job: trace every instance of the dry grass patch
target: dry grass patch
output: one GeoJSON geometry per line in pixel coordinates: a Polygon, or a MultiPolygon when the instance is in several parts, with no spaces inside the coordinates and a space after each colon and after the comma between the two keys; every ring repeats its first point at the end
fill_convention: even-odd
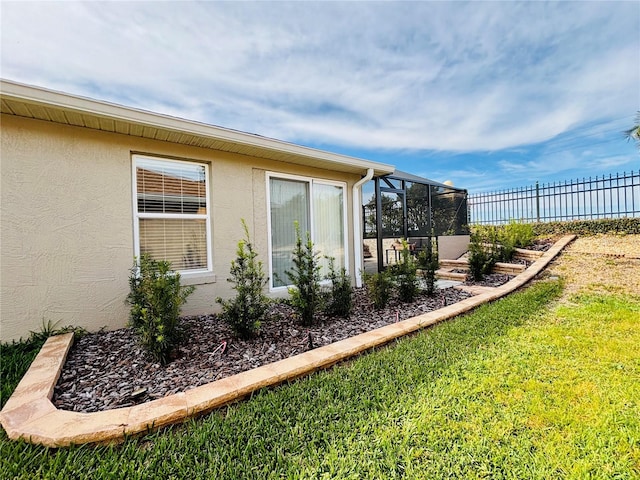
{"type": "Polygon", "coordinates": [[[566,299],[577,293],[583,292],[587,293],[616,294],[625,294],[640,295],[640,235],[598,235],[587,237],[579,237],[563,251],[561,255],[552,262],[546,271],[551,275],[558,275],[565,279],[565,292],[563,298],[566,299]]]}

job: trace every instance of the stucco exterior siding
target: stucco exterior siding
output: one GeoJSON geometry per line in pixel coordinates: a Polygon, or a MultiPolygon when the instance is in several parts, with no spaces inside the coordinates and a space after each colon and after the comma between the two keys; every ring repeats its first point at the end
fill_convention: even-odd
{"type": "Polygon", "coordinates": [[[208,149],[183,145],[2,114],[1,149],[0,340],[4,342],[26,336],[45,322],[84,327],[89,330],[121,328],[126,325],[129,308],[125,301],[129,289],[128,278],[134,255],[132,183],[132,153],[202,162],[209,164],[209,187],[211,215],[211,244],[214,275],[195,282],[198,286],[182,312],[187,315],[217,312],[216,296],[226,297],[232,294],[231,284],[226,281],[238,240],[243,237],[241,218],[246,220],[266,271],[268,263],[266,172],[277,172],[346,182],[349,265],[351,273],[356,268],[353,256],[353,228],[351,188],[360,176],[354,173],[346,173],[208,149]]]}

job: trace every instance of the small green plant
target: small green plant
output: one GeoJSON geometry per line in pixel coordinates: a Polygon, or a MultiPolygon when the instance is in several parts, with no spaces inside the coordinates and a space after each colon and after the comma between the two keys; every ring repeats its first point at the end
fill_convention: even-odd
{"type": "Polygon", "coordinates": [[[179,319],[180,310],[187,298],[193,291],[194,287],[182,286],[180,282],[180,274],[171,270],[170,262],[153,260],[148,254],[143,254],[138,261],[134,260],[129,280],[130,292],[127,299],[131,306],[130,315],[130,325],[135,331],[142,345],[151,356],[162,364],[168,363],[173,349],[180,340],[179,319]]]}
{"type": "Polygon", "coordinates": [[[469,259],[468,257],[469,270],[474,280],[479,281],[483,279],[485,275],[491,272],[497,260],[500,250],[497,243],[497,235],[495,235],[495,228],[491,228],[483,227],[472,232],[469,247],[469,259]],[[492,243],[485,243],[490,239],[492,243]]]}
{"type": "Polygon", "coordinates": [[[391,271],[395,278],[397,284],[398,294],[401,301],[406,303],[410,303],[416,298],[420,291],[417,273],[417,267],[409,248],[408,242],[403,238],[400,262],[391,267],[391,271]]]}
{"type": "Polygon", "coordinates": [[[475,279],[481,279],[483,274],[490,273],[491,269],[496,262],[510,262],[513,258],[517,248],[521,248],[526,247],[532,244],[535,236],[532,224],[524,224],[511,220],[509,224],[501,226],[485,225],[480,225],[474,226],[471,236],[473,241],[476,238],[477,244],[472,250],[470,247],[470,255],[474,254],[476,258],[470,259],[470,268],[475,279]],[[484,268],[484,273],[480,273],[480,278],[475,274],[484,268]]]}
{"type": "Polygon", "coordinates": [[[246,339],[250,338],[258,332],[261,324],[265,318],[269,307],[269,299],[262,291],[268,280],[264,273],[262,262],[257,259],[258,254],[253,247],[246,222],[242,219],[242,224],[246,238],[238,242],[236,253],[237,257],[231,263],[230,273],[231,277],[226,280],[234,284],[233,288],[237,293],[233,299],[227,301],[219,297],[215,300],[222,305],[223,311],[222,317],[239,337],[246,339]]]}
{"type": "Polygon", "coordinates": [[[516,248],[525,248],[531,245],[535,237],[534,228],[532,224],[517,222],[515,220],[511,220],[508,225],[505,226],[505,236],[509,238],[516,248]]]}
{"type": "Polygon", "coordinates": [[[430,296],[435,293],[436,279],[436,271],[438,270],[439,266],[438,252],[437,247],[434,242],[430,240],[424,250],[420,251],[417,261],[417,266],[420,271],[420,274],[425,286],[425,292],[430,296]]]}
{"type": "Polygon", "coordinates": [[[534,234],[533,226],[530,224],[519,223],[512,219],[508,224],[503,226],[498,229],[498,241],[501,247],[499,261],[504,261],[508,262],[512,260],[515,253],[516,248],[523,248],[533,244],[534,234]]]}
{"type": "Polygon", "coordinates": [[[30,331],[29,341],[34,340],[38,342],[40,341],[44,341],[48,338],[59,333],[63,333],[58,329],[58,322],[53,322],[50,320],[46,320],[43,318],[41,326],[38,331],[30,331]]]}
{"type": "Polygon", "coordinates": [[[50,320],[45,321],[43,318],[40,329],[37,331],[31,331],[28,340],[30,342],[32,341],[44,343],[49,337],[72,332],[74,333],[74,338],[78,339],[87,333],[86,329],[82,327],[69,326],[58,327],[59,322],[53,322],[50,320]]]}
{"type": "Polygon", "coordinates": [[[313,324],[315,313],[321,308],[322,302],[322,295],[320,283],[321,279],[320,271],[319,254],[315,252],[310,233],[306,231],[306,242],[302,241],[299,224],[295,222],[296,240],[296,244],[293,254],[293,269],[284,271],[293,286],[288,289],[290,296],[290,303],[299,315],[300,320],[303,325],[308,326],[313,324]]]}
{"type": "Polygon", "coordinates": [[[379,310],[385,307],[391,297],[393,289],[393,282],[391,273],[388,269],[384,271],[373,274],[363,273],[363,279],[375,308],[379,310]]]}
{"type": "Polygon", "coordinates": [[[326,313],[332,316],[348,318],[353,308],[353,289],[350,278],[343,267],[336,271],[335,264],[335,259],[332,257],[328,257],[329,263],[329,273],[327,278],[331,283],[328,301],[326,305],[326,313]]]}

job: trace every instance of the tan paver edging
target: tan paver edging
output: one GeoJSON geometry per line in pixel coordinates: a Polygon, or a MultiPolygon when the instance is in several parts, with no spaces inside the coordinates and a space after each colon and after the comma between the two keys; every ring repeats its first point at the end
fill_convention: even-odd
{"type": "Polygon", "coordinates": [[[425,327],[464,313],[482,304],[499,298],[522,286],[538,274],[576,236],[570,235],[562,238],[521,274],[503,285],[449,306],[368,332],[273,363],[173,395],[135,406],[92,413],[82,413],[58,410],[51,401],[54,388],[73,340],[71,333],[49,338],[0,413],[0,421],[10,439],[24,439],[30,442],[52,447],[61,447],[73,444],[110,442],[122,440],[126,436],[150,431],[214,409],[246,396],[254,391],[311,373],[425,327]]]}

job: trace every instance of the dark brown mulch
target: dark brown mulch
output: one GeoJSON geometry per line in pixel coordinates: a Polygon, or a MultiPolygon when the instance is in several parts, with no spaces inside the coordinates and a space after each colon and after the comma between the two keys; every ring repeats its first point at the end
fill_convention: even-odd
{"type": "Polygon", "coordinates": [[[317,324],[311,327],[303,327],[297,323],[291,308],[283,303],[273,303],[270,321],[264,323],[257,338],[246,341],[235,338],[230,328],[215,315],[187,317],[180,320],[185,332],[185,342],[176,350],[175,359],[165,366],[150,360],[137,342],[132,330],[127,328],[113,331],[87,334],[76,341],[70,352],[54,392],[53,402],[57,408],[81,412],[92,412],[133,405],[190,389],[234,374],[276,361],[380,327],[461,301],[471,295],[454,288],[440,289],[431,297],[423,295],[411,304],[401,304],[393,299],[384,310],[376,311],[371,304],[364,289],[356,290],[354,313],[347,319],[318,318],[317,324]]]}
{"type": "MultiPolygon", "coordinates": [[[[317,324],[311,327],[303,327],[298,324],[290,307],[283,303],[272,304],[271,321],[263,323],[259,336],[248,341],[236,339],[228,326],[214,314],[180,319],[185,333],[185,340],[175,353],[175,359],[166,366],[151,361],[139,345],[131,329],[125,329],[87,334],[76,341],[69,354],[54,391],[53,402],[60,409],[82,412],[93,412],[134,405],[173,394],[356,335],[401,320],[425,313],[468,298],[471,294],[452,288],[438,290],[432,298],[424,295],[411,304],[402,304],[393,299],[384,310],[375,311],[363,288],[355,292],[354,313],[347,319],[331,319],[319,316],[317,324]]],[[[512,275],[490,274],[481,282],[466,281],[465,285],[499,286],[510,280],[512,275]]],[[[528,249],[546,251],[553,243],[552,239],[538,242],[528,249]]]]}
{"type": "Polygon", "coordinates": [[[542,239],[536,239],[532,245],[526,247],[527,250],[541,251],[545,251],[549,250],[560,237],[561,236],[553,237],[542,239]]]}
{"type": "Polygon", "coordinates": [[[497,287],[502,285],[506,283],[516,276],[512,275],[495,273],[485,275],[482,281],[467,280],[462,284],[467,285],[478,285],[492,287],[497,287]]]}

